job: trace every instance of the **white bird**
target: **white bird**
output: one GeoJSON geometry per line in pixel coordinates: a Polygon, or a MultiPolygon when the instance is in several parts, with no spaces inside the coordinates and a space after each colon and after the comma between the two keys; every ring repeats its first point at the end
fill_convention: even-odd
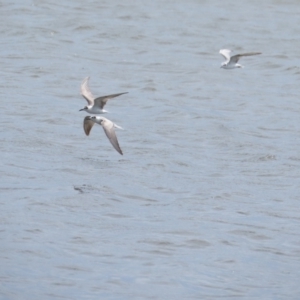
{"type": "Polygon", "coordinates": [[[102,126],[106,135],[113,146],[122,156],[124,154],[123,153],[119,145],[115,132],[114,128],[123,129],[123,128],[104,117],[98,116],[86,116],[84,119],[83,126],[85,134],[88,136],[94,124],[96,123],[102,126]]]}
{"type": "Polygon", "coordinates": [[[259,52],[253,52],[249,53],[239,54],[232,56],[230,56],[231,50],[227,49],[222,49],[218,52],[227,60],[221,64],[221,68],[227,69],[242,68],[243,66],[237,63],[242,56],[249,56],[262,54],[259,52]]]}
{"type": "Polygon", "coordinates": [[[119,96],[123,94],[126,94],[127,92],[103,96],[95,98],[91,92],[88,85],[89,77],[86,77],[83,81],[81,85],[81,95],[87,100],[88,104],[89,105],[85,106],[82,110],[81,108],[80,111],[85,111],[92,114],[102,114],[107,113],[107,111],[103,109],[109,99],[119,96]]]}

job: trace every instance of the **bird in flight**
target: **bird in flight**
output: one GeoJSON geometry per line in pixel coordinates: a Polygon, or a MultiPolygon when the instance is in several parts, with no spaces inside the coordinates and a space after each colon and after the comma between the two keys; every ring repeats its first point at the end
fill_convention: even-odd
{"type": "Polygon", "coordinates": [[[121,93],[108,95],[95,98],[91,92],[88,85],[89,77],[86,77],[83,81],[81,85],[81,95],[87,100],[88,104],[88,105],[81,109],[79,110],[81,111],[85,111],[92,114],[102,114],[107,113],[107,111],[103,109],[109,99],[117,97],[124,94],[129,93],[127,92],[121,93]]]}
{"type": "Polygon", "coordinates": [[[253,52],[241,54],[233,55],[235,56],[230,56],[231,52],[231,50],[227,49],[222,49],[218,52],[227,60],[221,64],[221,68],[227,69],[242,68],[243,66],[239,64],[238,63],[239,59],[244,56],[250,56],[262,54],[259,52],[253,52]]]}
{"type": "Polygon", "coordinates": [[[85,134],[88,136],[94,124],[96,123],[102,126],[107,137],[117,152],[123,155],[123,153],[119,145],[116,134],[115,133],[115,128],[122,129],[124,129],[106,118],[101,116],[86,116],[84,119],[83,126],[85,134]]]}

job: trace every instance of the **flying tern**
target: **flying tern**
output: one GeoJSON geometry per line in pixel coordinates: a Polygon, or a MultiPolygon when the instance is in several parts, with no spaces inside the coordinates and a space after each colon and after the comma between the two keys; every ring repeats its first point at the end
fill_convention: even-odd
{"type": "Polygon", "coordinates": [[[230,56],[231,50],[227,49],[222,49],[218,52],[227,60],[221,64],[221,68],[227,69],[242,68],[243,66],[237,63],[241,57],[246,56],[250,56],[262,54],[259,52],[253,52],[241,54],[233,55],[235,56],[230,56]]]}
{"type": "Polygon", "coordinates": [[[115,128],[122,129],[124,129],[106,118],[101,116],[86,116],[84,119],[83,126],[85,134],[88,136],[94,124],[96,123],[102,126],[106,135],[110,142],[112,144],[116,151],[123,155],[123,153],[119,145],[116,134],[115,133],[115,128]]]}
{"type": "Polygon", "coordinates": [[[88,105],[81,109],[79,110],[81,111],[85,111],[92,114],[102,114],[107,113],[107,111],[103,109],[109,99],[128,93],[129,92],[126,92],[115,94],[108,95],[95,98],[91,92],[88,85],[89,77],[86,77],[83,81],[81,85],[81,95],[87,100],[88,104],[88,105]]]}

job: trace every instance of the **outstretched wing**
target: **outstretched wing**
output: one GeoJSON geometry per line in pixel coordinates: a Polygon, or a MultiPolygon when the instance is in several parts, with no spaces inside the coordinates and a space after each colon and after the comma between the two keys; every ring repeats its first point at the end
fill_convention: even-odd
{"type": "Polygon", "coordinates": [[[99,107],[102,109],[103,109],[103,108],[106,104],[109,99],[117,97],[124,94],[129,93],[127,92],[123,92],[125,93],[111,94],[113,95],[102,96],[95,99],[94,98],[94,103],[99,107]]]}
{"type": "Polygon", "coordinates": [[[107,119],[103,119],[103,120],[101,123],[102,126],[106,135],[110,141],[113,146],[116,150],[118,152],[122,155],[123,155],[122,151],[119,145],[116,134],[115,133],[114,127],[114,123],[107,119]]]}
{"type": "Polygon", "coordinates": [[[85,134],[88,136],[92,128],[95,123],[95,121],[94,123],[91,119],[91,116],[86,116],[84,119],[83,126],[85,134]]]}
{"type": "Polygon", "coordinates": [[[241,57],[246,56],[250,56],[262,54],[259,52],[249,52],[251,53],[238,54],[231,57],[231,59],[230,59],[232,63],[237,63],[241,57]]]}
{"type": "Polygon", "coordinates": [[[88,104],[89,105],[93,105],[94,101],[94,97],[95,98],[91,92],[89,88],[88,83],[90,77],[86,77],[83,81],[81,85],[81,95],[87,100],[88,104]]]}
{"type": "Polygon", "coordinates": [[[227,49],[222,49],[218,52],[226,59],[226,63],[229,62],[230,58],[231,50],[227,49]]]}

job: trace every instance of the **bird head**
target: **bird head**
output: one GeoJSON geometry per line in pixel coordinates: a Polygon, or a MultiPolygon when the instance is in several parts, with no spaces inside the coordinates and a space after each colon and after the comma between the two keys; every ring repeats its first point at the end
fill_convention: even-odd
{"type": "Polygon", "coordinates": [[[88,107],[86,105],[85,107],[79,110],[80,111],[87,111],[88,109],[88,107]]]}
{"type": "Polygon", "coordinates": [[[103,121],[102,117],[96,116],[91,116],[90,119],[94,122],[99,124],[100,125],[101,125],[103,121]]]}

